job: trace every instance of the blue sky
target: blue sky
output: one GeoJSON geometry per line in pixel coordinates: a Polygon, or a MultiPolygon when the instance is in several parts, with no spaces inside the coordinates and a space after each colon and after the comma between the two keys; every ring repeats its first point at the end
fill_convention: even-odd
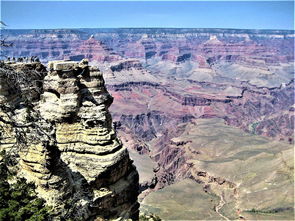
{"type": "Polygon", "coordinates": [[[187,1],[130,1],[128,2],[120,1],[113,2],[95,1],[5,1],[1,0],[1,20],[8,24],[10,28],[101,28],[132,27],[149,27],[202,28],[234,28],[257,29],[294,29],[294,1],[187,1]]]}

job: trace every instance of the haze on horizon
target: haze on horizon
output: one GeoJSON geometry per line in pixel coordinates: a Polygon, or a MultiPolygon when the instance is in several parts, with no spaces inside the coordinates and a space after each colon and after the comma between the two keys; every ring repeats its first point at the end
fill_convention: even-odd
{"type": "Polygon", "coordinates": [[[176,1],[131,1],[127,2],[121,1],[86,1],[88,2],[79,1],[1,1],[1,20],[8,24],[8,28],[13,29],[45,29],[68,28],[147,28],[151,27],[162,28],[226,28],[249,29],[283,29],[294,30],[294,1],[188,1],[184,2],[176,1]]]}

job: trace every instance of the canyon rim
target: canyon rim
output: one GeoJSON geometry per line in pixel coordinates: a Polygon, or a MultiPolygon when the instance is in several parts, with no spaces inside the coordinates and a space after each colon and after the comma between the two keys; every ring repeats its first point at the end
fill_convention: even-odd
{"type": "MultiPolygon", "coordinates": [[[[170,28],[166,23],[164,27],[110,28],[14,28],[6,27],[1,30],[0,95],[0,199],[0,220],[227,220],[294,220],[294,29],[280,27],[251,29],[242,27],[243,18],[236,18],[240,28],[170,28]],[[23,190],[30,188],[27,194],[17,192],[21,182],[23,190]]],[[[111,4],[122,6],[123,22],[135,22],[132,16],[138,16],[138,22],[167,22],[161,16],[171,15],[167,20],[184,24],[190,19],[203,18],[213,23],[212,19],[198,11],[203,4],[222,17],[227,13],[236,16],[231,11],[221,12],[214,8],[244,4],[244,9],[236,8],[237,12],[243,13],[249,7],[254,10],[256,4],[279,21],[288,22],[284,16],[280,21],[270,2],[262,3],[171,3],[121,3],[104,3],[106,12],[100,8],[101,22],[113,22],[111,14],[121,15],[111,4]]],[[[70,20],[56,13],[68,4],[67,13],[71,17],[77,6],[88,11],[81,20],[91,23],[96,15],[92,8],[99,2],[87,3],[52,3],[56,11],[51,10],[52,19],[61,18],[72,24],[70,20]]],[[[222,23],[234,25],[236,21],[223,19],[222,23]]],[[[45,19],[49,10],[40,7],[45,19]]],[[[267,27],[262,18],[257,24],[267,27]]],[[[16,4],[14,10],[27,8],[16,4]]],[[[8,2],[2,7],[11,10],[8,2]]],[[[26,9],[34,15],[34,9],[26,9]]]]}

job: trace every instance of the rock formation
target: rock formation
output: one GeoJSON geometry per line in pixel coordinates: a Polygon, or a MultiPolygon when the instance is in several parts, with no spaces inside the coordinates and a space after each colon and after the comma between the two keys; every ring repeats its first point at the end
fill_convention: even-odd
{"type": "MultiPolygon", "coordinates": [[[[49,71],[43,82],[43,87],[44,92],[40,95],[40,99],[31,103],[31,107],[24,105],[14,106],[13,120],[24,129],[23,134],[28,141],[19,153],[20,158],[19,162],[20,174],[29,181],[33,181],[36,185],[39,196],[45,199],[47,204],[55,208],[55,217],[89,220],[99,219],[116,219],[123,220],[127,219],[138,220],[138,202],[137,204],[138,186],[138,174],[129,157],[128,152],[117,137],[112,125],[112,120],[108,109],[113,99],[104,86],[104,80],[101,72],[96,67],[88,67],[88,60],[83,60],[79,63],[71,61],[53,61],[48,64],[49,71]]],[[[7,100],[9,85],[1,81],[1,101],[4,105],[7,100]]],[[[10,147],[1,143],[1,149],[10,147]]],[[[30,64],[21,64],[27,66],[30,64]]]]}
{"type": "MultiPolygon", "coordinates": [[[[276,148],[292,149],[294,139],[294,31],[266,30],[193,29],[75,29],[71,30],[9,30],[7,40],[14,43],[15,47],[4,49],[3,53],[8,56],[26,56],[37,55],[45,62],[51,59],[64,59],[68,57],[74,59],[87,58],[103,70],[108,89],[116,100],[110,108],[117,132],[126,146],[131,150],[132,157],[139,171],[141,190],[140,200],[146,197],[150,191],[161,192],[157,190],[187,178],[192,179],[203,185],[205,191],[210,192],[208,185],[216,186],[218,195],[223,196],[219,190],[229,191],[235,202],[246,199],[242,196],[236,201],[236,188],[228,188],[227,183],[232,182],[238,185],[241,182],[226,176],[225,170],[217,172],[219,165],[210,171],[196,162],[204,160],[206,165],[209,158],[218,163],[227,163],[232,160],[233,169],[240,168],[241,162],[246,162],[250,165],[254,162],[259,162],[272,149],[276,156],[277,167],[289,172],[285,164],[286,159],[278,157],[276,148]],[[255,145],[248,146],[254,141],[245,141],[246,146],[239,145],[227,152],[227,140],[214,140],[233,134],[228,140],[240,143],[242,131],[235,131],[236,126],[251,136],[258,136],[255,145]],[[228,124],[230,133],[220,133],[212,134],[212,128],[224,128],[224,124],[228,124]],[[280,141],[273,148],[268,147],[260,149],[260,143],[269,143],[270,139],[280,141]],[[206,132],[197,129],[202,126],[202,119],[211,126],[206,132]],[[215,118],[222,120],[216,126],[215,118]],[[207,144],[212,140],[212,150],[207,144]],[[259,158],[252,158],[255,152],[259,158]]],[[[63,75],[71,74],[56,70],[60,75],[45,78],[43,96],[38,108],[43,117],[55,124],[57,138],[53,139],[60,150],[60,157],[70,168],[74,168],[70,155],[72,149],[77,149],[76,140],[82,140],[86,146],[93,141],[85,141],[83,137],[92,133],[87,125],[95,124],[86,117],[91,113],[96,116],[97,111],[90,105],[91,101],[82,101],[85,96],[93,99],[86,94],[93,89],[84,78],[68,77],[63,81],[63,75]],[[68,142],[57,137],[73,134],[76,129],[85,124],[87,129],[82,129],[78,139],[67,136],[68,142]],[[85,84],[89,91],[82,89],[85,84]],[[57,82],[63,82],[63,88],[57,82]]],[[[268,202],[267,197],[260,197],[254,190],[253,198],[268,202]]],[[[267,173],[269,166],[265,165],[258,171],[268,177],[267,173]]],[[[93,174],[85,175],[89,171],[82,169],[79,173],[91,178],[93,174]]],[[[251,210],[251,206],[240,207],[237,202],[237,208],[251,210]]],[[[253,209],[263,203],[253,203],[253,209]]],[[[256,180],[249,187],[259,185],[256,180]]],[[[214,208],[221,211],[220,204],[214,208]]],[[[277,178],[285,183],[285,178],[277,178]]],[[[271,189],[267,186],[269,192],[271,197],[271,189]]],[[[239,171],[235,175],[244,174],[239,171]]],[[[283,196],[278,190],[278,195],[283,196]]],[[[250,194],[249,190],[244,194],[250,194]]],[[[228,219],[236,219],[235,216],[228,219]]]]}

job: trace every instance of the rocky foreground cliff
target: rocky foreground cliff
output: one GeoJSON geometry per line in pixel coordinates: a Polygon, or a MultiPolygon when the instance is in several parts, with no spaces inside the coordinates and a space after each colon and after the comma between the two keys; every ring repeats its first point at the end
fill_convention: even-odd
{"type": "Polygon", "coordinates": [[[18,175],[25,177],[27,181],[35,183],[39,197],[45,199],[46,203],[54,209],[54,218],[59,219],[86,220],[101,220],[108,219],[125,220],[129,219],[137,220],[139,214],[137,198],[138,192],[138,174],[129,157],[127,149],[123,146],[112,126],[112,119],[108,109],[113,99],[104,86],[104,80],[101,72],[97,68],[88,66],[88,62],[84,59],[81,63],[69,61],[54,61],[49,63],[47,72],[44,66],[38,62],[28,63],[10,62],[1,64],[0,93],[1,108],[0,117],[1,133],[0,148],[14,154],[18,160],[18,175]],[[23,78],[23,73],[27,74],[25,78],[30,79],[31,82],[23,78]]]}

